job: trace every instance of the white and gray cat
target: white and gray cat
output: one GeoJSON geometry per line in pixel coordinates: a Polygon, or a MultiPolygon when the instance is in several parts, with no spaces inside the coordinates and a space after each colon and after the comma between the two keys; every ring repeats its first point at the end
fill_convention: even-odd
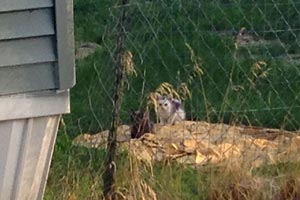
{"type": "Polygon", "coordinates": [[[177,122],[185,120],[185,116],[186,114],[184,110],[183,106],[180,100],[167,96],[162,96],[158,95],[156,101],[157,99],[157,113],[156,113],[160,123],[161,124],[165,125],[166,124],[174,124],[177,122]]]}

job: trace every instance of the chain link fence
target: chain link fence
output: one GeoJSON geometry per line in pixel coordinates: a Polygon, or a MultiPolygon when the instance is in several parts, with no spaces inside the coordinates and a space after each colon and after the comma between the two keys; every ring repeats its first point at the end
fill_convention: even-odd
{"type": "MultiPolygon", "coordinates": [[[[258,174],[266,174],[270,163],[297,161],[298,137],[295,132],[299,130],[300,120],[300,26],[300,2],[293,0],[267,0],[257,1],[235,0],[193,0],[189,1],[177,0],[128,0],[115,3],[108,8],[109,16],[106,20],[107,25],[100,39],[102,44],[99,60],[94,63],[94,76],[86,87],[88,103],[92,114],[90,119],[79,123],[84,124],[84,130],[109,129],[111,120],[109,113],[116,104],[111,92],[115,86],[113,68],[121,69],[123,75],[119,91],[121,106],[117,115],[113,113],[112,118],[117,117],[121,124],[130,124],[130,110],[148,110],[152,122],[157,122],[152,94],[170,94],[183,101],[187,122],[182,126],[176,125],[166,128],[156,125],[156,136],[149,136],[129,142],[129,147],[138,159],[150,163],[151,178],[141,172],[137,173],[146,179],[138,183],[132,183],[129,190],[134,192],[132,199],[188,199],[187,191],[199,196],[211,199],[273,199],[274,188],[280,185],[273,184],[267,189],[267,180],[251,174],[254,170],[258,174]],[[174,160],[181,164],[179,168],[184,169],[191,165],[196,171],[200,180],[190,183],[196,190],[182,188],[177,192],[171,193],[173,186],[168,185],[167,179],[176,182],[177,178],[165,176],[157,181],[152,177],[159,174],[162,165],[152,163],[153,160],[159,161],[174,160]],[[224,166],[223,177],[219,177],[218,170],[224,166]],[[209,189],[205,191],[200,183],[206,182],[209,189]],[[161,192],[169,187],[170,193],[161,192]],[[211,164],[215,164],[216,168],[211,169],[211,164]],[[209,168],[199,168],[208,164],[209,168]],[[206,174],[208,178],[204,179],[202,174],[206,174]],[[228,167],[234,166],[228,173],[228,167]],[[254,187],[261,187],[260,192],[254,187]],[[136,191],[144,190],[142,194],[136,191]],[[262,190],[268,191],[263,194],[262,190]]],[[[185,176],[195,176],[189,172],[172,173],[171,168],[161,170],[173,177],[178,175],[182,181],[192,181],[185,176]]],[[[116,134],[117,126],[108,134],[117,140],[121,133],[116,134]]],[[[298,182],[294,181],[292,185],[296,187],[298,182]]],[[[86,69],[79,69],[81,74],[86,69]]],[[[135,166],[131,159],[131,167],[135,166]]],[[[111,167],[114,162],[107,163],[111,167]]],[[[131,168],[130,173],[136,175],[131,168]]],[[[129,128],[122,131],[130,132],[129,128]]]]}
{"type": "MultiPolygon", "coordinates": [[[[195,1],[183,2],[179,0],[171,1],[132,1],[124,6],[127,13],[127,19],[122,25],[125,31],[125,41],[124,48],[132,53],[134,63],[138,76],[129,80],[129,89],[125,96],[123,110],[135,108],[143,102],[149,93],[155,90],[161,83],[168,82],[177,90],[183,82],[187,85],[192,97],[185,99],[185,106],[188,118],[213,122],[238,123],[250,125],[297,130],[299,126],[299,106],[298,102],[299,70],[299,36],[300,30],[298,25],[300,4],[293,1],[250,1],[195,1]],[[195,73],[195,64],[201,70],[201,74],[195,73]]],[[[112,56],[115,46],[110,42],[119,35],[118,30],[114,29],[118,23],[118,13],[122,6],[116,5],[110,8],[113,25],[104,36],[104,43],[112,56]]]]}

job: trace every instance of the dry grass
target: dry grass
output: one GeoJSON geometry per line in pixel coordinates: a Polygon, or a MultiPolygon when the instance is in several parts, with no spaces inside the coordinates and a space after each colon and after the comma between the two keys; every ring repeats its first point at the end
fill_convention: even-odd
{"type": "MultiPolygon", "coordinates": [[[[169,161],[154,163],[146,163],[139,160],[130,154],[119,149],[117,156],[117,160],[116,167],[117,171],[116,180],[116,198],[121,200],[125,199],[132,200],[182,200],[199,199],[220,200],[282,200],[286,199],[295,200],[300,198],[300,163],[281,163],[270,165],[265,165],[259,168],[253,169],[245,166],[240,163],[230,163],[212,164],[194,167],[186,164],[180,164],[169,161]]],[[[104,150],[92,150],[83,148],[73,147],[69,153],[67,160],[59,163],[55,161],[52,168],[45,197],[48,200],[58,199],[69,200],[95,200],[102,199],[102,186],[101,175],[103,171],[102,163],[104,150]],[[65,168],[62,166],[66,164],[65,168]]]]}
{"type": "MultiPolygon", "coordinates": [[[[208,189],[209,196],[208,199],[215,200],[270,200],[293,200],[300,199],[300,182],[298,169],[294,171],[282,171],[280,175],[268,177],[267,173],[261,176],[250,172],[250,170],[245,168],[227,166],[217,173],[210,176],[209,183],[210,187],[208,189]]],[[[279,166],[269,166],[275,170],[279,170],[279,166]]],[[[287,162],[283,165],[289,165],[287,162]]]]}
{"type": "Polygon", "coordinates": [[[148,183],[149,180],[145,180],[144,173],[151,177],[152,172],[151,167],[152,166],[146,165],[132,155],[128,154],[127,159],[118,166],[117,165],[118,170],[116,179],[117,189],[118,193],[120,197],[119,199],[130,200],[138,200],[136,199],[145,200],[157,200],[157,196],[155,191],[153,189],[148,183]]]}
{"type": "Polygon", "coordinates": [[[134,76],[136,77],[137,75],[137,73],[135,69],[135,65],[133,61],[133,55],[131,51],[127,50],[126,50],[122,53],[121,58],[121,64],[124,68],[124,70],[127,75],[134,76]]]}
{"type": "Polygon", "coordinates": [[[240,200],[261,199],[261,189],[263,185],[262,181],[259,178],[253,177],[245,170],[237,166],[233,167],[229,165],[224,168],[216,175],[212,175],[210,182],[209,195],[209,199],[214,200],[240,200]]]}
{"type": "Polygon", "coordinates": [[[224,163],[217,165],[212,165],[202,166],[195,168],[191,166],[178,164],[167,161],[160,163],[154,163],[153,166],[136,159],[135,157],[128,155],[129,159],[120,165],[117,184],[121,191],[125,191],[124,196],[130,200],[153,200],[160,199],[164,200],[183,199],[235,200],[282,200],[286,199],[291,200],[295,200],[300,199],[300,191],[299,164],[293,167],[291,163],[283,163],[276,165],[264,166],[268,170],[261,173],[254,172],[261,169],[255,169],[248,168],[239,163],[224,163]],[[279,174],[272,174],[275,170],[279,174]]]}

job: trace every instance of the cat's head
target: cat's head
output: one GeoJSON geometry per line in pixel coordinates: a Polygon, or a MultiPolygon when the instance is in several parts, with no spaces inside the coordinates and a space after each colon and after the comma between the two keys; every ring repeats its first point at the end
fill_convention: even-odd
{"type": "Polygon", "coordinates": [[[131,121],[137,123],[141,122],[143,120],[148,120],[150,119],[149,112],[143,110],[139,110],[135,111],[136,110],[131,110],[130,115],[131,121]]]}
{"type": "Polygon", "coordinates": [[[157,103],[157,110],[160,111],[170,111],[172,108],[172,98],[169,96],[164,95],[162,96],[158,95],[156,99],[157,103]]]}

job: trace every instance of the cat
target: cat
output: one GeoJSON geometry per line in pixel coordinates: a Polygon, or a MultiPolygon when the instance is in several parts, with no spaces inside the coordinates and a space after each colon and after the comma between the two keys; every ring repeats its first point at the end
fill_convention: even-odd
{"type": "Polygon", "coordinates": [[[132,121],[131,128],[131,138],[139,138],[142,136],[146,133],[153,133],[153,123],[151,122],[149,112],[141,110],[142,111],[133,111],[132,109],[130,116],[131,114],[131,123],[132,121]]]}
{"type": "Polygon", "coordinates": [[[186,113],[185,112],[182,104],[180,100],[167,96],[162,96],[158,95],[156,100],[157,102],[157,117],[159,120],[160,124],[164,125],[166,124],[170,124],[174,125],[177,122],[185,120],[186,113]]]}

